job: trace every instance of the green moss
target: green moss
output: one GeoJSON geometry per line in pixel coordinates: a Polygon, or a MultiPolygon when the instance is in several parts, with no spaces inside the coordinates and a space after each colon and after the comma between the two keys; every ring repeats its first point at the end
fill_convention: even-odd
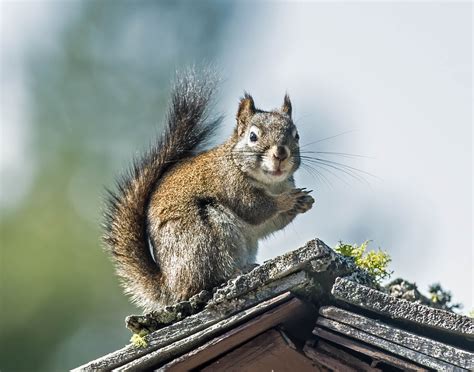
{"type": "Polygon", "coordinates": [[[148,344],[145,338],[147,332],[139,332],[141,333],[137,333],[133,334],[130,340],[131,344],[138,348],[143,348],[147,346],[148,344]]]}
{"type": "Polygon", "coordinates": [[[353,259],[356,265],[364,269],[373,277],[374,281],[378,284],[384,279],[389,278],[392,272],[387,269],[391,259],[388,254],[380,249],[367,251],[369,241],[366,241],[360,245],[352,244],[348,244],[341,242],[335,248],[336,251],[342,255],[353,259]]]}

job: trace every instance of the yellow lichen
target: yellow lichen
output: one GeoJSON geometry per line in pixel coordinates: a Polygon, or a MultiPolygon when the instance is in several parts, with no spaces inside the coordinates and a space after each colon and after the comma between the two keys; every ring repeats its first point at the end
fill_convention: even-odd
{"type": "Polygon", "coordinates": [[[143,332],[133,334],[130,340],[130,341],[132,344],[134,346],[138,348],[143,348],[147,346],[148,344],[145,338],[147,332],[143,332]]]}

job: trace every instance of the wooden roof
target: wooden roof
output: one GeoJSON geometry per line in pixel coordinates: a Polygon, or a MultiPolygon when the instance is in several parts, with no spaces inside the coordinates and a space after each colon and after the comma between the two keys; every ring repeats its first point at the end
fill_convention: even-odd
{"type": "Polygon", "coordinates": [[[77,368],[76,370],[165,370],[173,371],[196,370],[210,371],[217,370],[235,371],[273,370],[277,371],[312,370],[428,370],[432,369],[453,370],[469,370],[474,368],[474,319],[395,298],[372,288],[370,277],[354,265],[352,261],[337,254],[318,239],[309,242],[303,247],[264,263],[249,273],[235,278],[214,292],[211,298],[195,313],[190,309],[197,308],[186,302],[167,308],[168,314],[151,314],[129,318],[135,330],[145,329],[152,332],[145,337],[147,345],[143,348],[130,345],[77,368]],[[156,318],[169,322],[159,324],[156,318]]]}

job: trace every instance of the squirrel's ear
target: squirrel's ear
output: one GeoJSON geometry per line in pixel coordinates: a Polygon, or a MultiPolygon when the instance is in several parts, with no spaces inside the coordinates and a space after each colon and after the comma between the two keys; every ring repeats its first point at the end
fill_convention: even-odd
{"type": "Polygon", "coordinates": [[[283,106],[282,105],[281,111],[286,114],[291,118],[292,112],[292,105],[288,94],[285,94],[283,106]]]}
{"type": "Polygon", "coordinates": [[[239,136],[242,135],[245,130],[248,120],[254,115],[256,111],[254,101],[251,95],[245,92],[244,97],[240,101],[240,102],[237,114],[237,128],[239,136]]]}

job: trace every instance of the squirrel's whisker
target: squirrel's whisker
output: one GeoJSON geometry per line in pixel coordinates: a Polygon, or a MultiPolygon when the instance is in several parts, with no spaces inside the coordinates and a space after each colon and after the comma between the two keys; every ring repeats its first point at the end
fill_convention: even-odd
{"type": "Polygon", "coordinates": [[[368,158],[372,159],[374,158],[369,156],[363,155],[355,154],[339,152],[319,151],[300,151],[300,154],[320,154],[338,156],[352,158],[368,158]]]}
{"type": "Polygon", "coordinates": [[[327,168],[330,168],[336,170],[343,173],[360,182],[370,184],[366,178],[365,178],[361,175],[356,173],[356,172],[349,169],[345,169],[336,165],[318,161],[310,161],[313,165],[318,165],[325,168],[319,168],[325,170],[331,173],[335,176],[336,175],[327,168]]]}
{"type": "Polygon", "coordinates": [[[316,157],[306,156],[301,156],[301,158],[306,160],[307,161],[311,161],[330,164],[336,165],[344,168],[352,170],[356,172],[362,173],[368,176],[375,177],[373,178],[378,178],[377,176],[369,172],[350,166],[346,164],[341,163],[326,159],[316,157]]]}
{"type": "Polygon", "coordinates": [[[306,164],[302,163],[301,165],[304,170],[309,173],[312,177],[316,178],[322,182],[323,182],[329,186],[329,188],[332,188],[333,186],[329,180],[324,174],[320,172],[314,167],[308,164],[306,164]]]}
{"type": "Polygon", "coordinates": [[[328,140],[333,139],[340,136],[350,133],[354,132],[356,130],[349,130],[335,135],[318,140],[308,143],[305,144],[300,146],[300,148],[303,148],[310,145],[322,142],[328,140]]]}

